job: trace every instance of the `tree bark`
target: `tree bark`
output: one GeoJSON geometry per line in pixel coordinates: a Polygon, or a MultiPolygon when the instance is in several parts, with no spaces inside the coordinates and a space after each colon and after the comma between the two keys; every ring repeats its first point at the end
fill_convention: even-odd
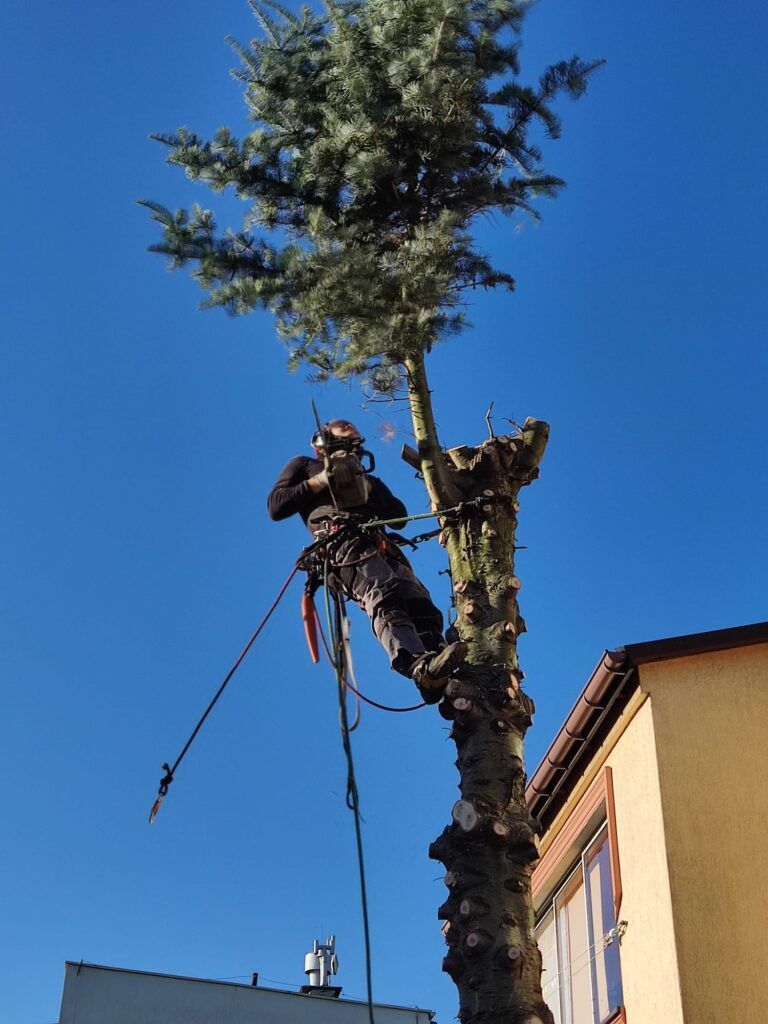
{"type": "Polygon", "coordinates": [[[518,435],[493,437],[477,446],[462,446],[443,453],[437,436],[423,357],[406,360],[411,410],[425,482],[434,507],[446,509],[465,501],[462,511],[443,518],[441,540],[447,550],[457,610],[456,630],[470,646],[466,665],[451,679],[438,710],[452,725],[451,736],[457,746],[460,796],[452,811],[452,821],[430,847],[429,856],[444,863],[448,897],[439,910],[448,949],[442,966],[458,987],[460,1005],[458,1019],[464,1024],[554,1024],[541,995],[541,957],[535,941],[530,877],[538,856],[537,823],[526,809],[523,741],[535,707],[523,691],[515,641],[526,628],[516,602],[521,583],[513,572],[519,489],[536,478],[550,429],[545,422],[528,419],[518,435]]]}

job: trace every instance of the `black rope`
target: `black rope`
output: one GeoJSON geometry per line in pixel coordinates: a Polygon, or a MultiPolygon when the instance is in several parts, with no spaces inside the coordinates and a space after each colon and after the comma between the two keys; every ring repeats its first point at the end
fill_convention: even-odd
{"type": "MultiPolygon", "coordinates": [[[[368,697],[360,691],[345,676],[344,683],[345,687],[351,691],[355,696],[367,704],[373,707],[386,712],[398,713],[411,712],[427,706],[426,702],[421,702],[415,705],[403,707],[395,707],[382,704],[368,697]]],[[[334,661],[319,618],[316,613],[315,620],[320,636],[324,650],[331,666],[335,667],[334,661]]]]}
{"type": "Polygon", "coordinates": [[[365,953],[367,996],[369,1024],[374,1024],[372,986],[371,953],[367,893],[364,865],[359,798],[355,775],[345,693],[344,651],[342,637],[342,625],[343,607],[341,598],[334,594],[335,616],[335,627],[331,617],[329,581],[330,560],[327,553],[324,562],[324,596],[331,649],[334,653],[333,664],[336,676],[343,750],[347,761],[347,785],[346,802],[349,809],[353,811],[360,883],[365,953]]]}
{"type": "Polygon", "coordinates": [[[277,596],[223,680],[214,696],[203,713],[171,768],[167,762],[162,765],[165,774],[161,780],[157,798],[150,812],[149,819],[150,825],[154,822],[162,802],[168,791],[170,785],[173,781],[177,770],[200,730],[205,721],[223,693],[226,687],[274,612],[300,567],[301,558],[294,566],[290,574],[282,586],[277,596]]]}

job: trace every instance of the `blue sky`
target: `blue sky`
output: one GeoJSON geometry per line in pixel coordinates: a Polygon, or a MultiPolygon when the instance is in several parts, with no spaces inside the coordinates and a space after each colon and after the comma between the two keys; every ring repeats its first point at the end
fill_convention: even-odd
{"type": "MultiPolygon", "coordinates": [[[[298,586],[291,592],[189,756],[153,830],[145,824],[164,760],[171,758],[274,594],[306,537],[299,523],[270,524],[263,511],[266,492],[286,458],[306,448],[313,395],[324,413],[354,417],[373,443],[382,475],[416,512],[426,501],[411,473],[376,435],[382,422],[353,389],[308,387],[300,374],[289,375],[268,315],[229,321],[221,312],[199,313],[197,287],[144,251],[156,234],[134,199],[147,195],[174,206],[207,195],[188,186],[146,134],[186,124],[206,134],[223,122],[242,129],[243,113],[225,35],[248,39],[255,27],[243,2],[100,5],[87,0],[79,5],[6,5],[1,15],[3,225],[0,557],[4,580],[0,629],[5,703],[0,736],[6,838],[0,849],[0,1016],[17,1024],[50,1024],[56,1020],[65,958],[217,978],[261,976],[298,985],[311,938],[337,932],[345,992],[362,996],[364,981],[352,820],[344,805],[344,772],[330,675],[309,663],[300,628],[298,586]]],[[[527,746],[533,770],[604,647],[766,619],[765,338],[766,6],[750,0],[738,5],[541,1],[529,18],[523,73],[575,52],[609,60],[582,103],[564,106],[565,138],[549,147],[549,167],[569,184],[539,224],[485,226],[482,243],[519,281],[516,295],[479,296],[471,332],[434,352],[430,368],[442,438],[446,444],[480,440],[489,401],[499,417],[534,415],[552,422],[552,438],[539,481],[522,495],[519,572],[528,627],[519,650],[538,712],[527,746]]],[[[457,782],[443,720],[426,711],[402,717],[366,712],[354,738],[365,824],[377,999],[434,1008],[443,1024],[456,1012],[451,982],[438,970],[443,944],[434,914],[445,892],[425,848],[447,821],[457,782]]],[[[410,702],[408,686],[391,673],[359,617],[353,632],[363,687],[378,699],[410,702]]],[[[440,549],[421,550],[415,564],[442,604],[446,598],[440,549]]],[[[383,411],[404,432],[408,421],[383,411]]]]}

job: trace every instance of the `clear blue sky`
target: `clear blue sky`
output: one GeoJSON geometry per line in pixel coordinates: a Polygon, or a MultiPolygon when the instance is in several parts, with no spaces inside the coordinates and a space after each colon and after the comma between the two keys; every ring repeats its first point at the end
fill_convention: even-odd
{"type": "MultiPolygon", "coordinates": [[[[282,463],[307,445],[310,390],[299,374],[289,376],[268,315],[230,321],[221,312],[199,313],[197,287],[144,252],[155,235],[137,196],[178,204],[205,196],[168,168],[146,134],[187,124],[206,134],[226,122],[241,130],[244,116],[225,35],[249,38],[254,24],[241,1],[113,4],[7,4],[2,11],[3,176],[2,369],[0,373],[3,711],[0,738],[5,836],[1,849],[0,1017],[12,1024],[50,1024],[57,1019],[64,958],[209,977],[261,976],[297,984],[310,939],[337,932],[345,992],[364,994],[357,879],[332,685],[326,670],[311,667],[302,641],[297,585],[193,749],[153,830],[145,824],[163,760],[172,759],[218,681],[274,594],[305,536],[299,523],[271,524],[264,515],[265,494],[282,463]]],[[[604,647],[766,619],[765,338],[766,6],[753,0],[736,5],[542,1],[530,16],[523,68],[532,78],[545,62],[575,53],[609,59],[582,103],[564,107],[565,137],[549,148],[549,166],[570,183],[539,226],[502,223],[484,230],[483,243],[519,280],[516,295],[481,296],[473,312],[476,329],[434,353],[430,368],[444,442],[478,441],[491,398],[498,415],[545,417],[554,429],[540,480],[522,496],[519,569],[528,632],[519,649],[538,712],[527,750],[532,770],[604,647]]],[[[438,969],[443,946],[434,912],[445,892],[425,848],[448,820],[456,778],[443,720],[430,711],[408,716],[366,714],[354,738],[364,812],[377,998],[432,1007],[446,1024],[456,1008],[451,983],[438,969]]],[[[355,417],[376,448],[382,475],[416,512],[425,497],[396,452],[376,440],[379,421],[354,392],[331,386],[313,392],[324,414],[355,417]]],[[[358,617],[353,630],[364,689],[381,699],[409,701],[358,617]]],[[[441,551],[420,552],[416,566],[444,603],[441,551]]]]}

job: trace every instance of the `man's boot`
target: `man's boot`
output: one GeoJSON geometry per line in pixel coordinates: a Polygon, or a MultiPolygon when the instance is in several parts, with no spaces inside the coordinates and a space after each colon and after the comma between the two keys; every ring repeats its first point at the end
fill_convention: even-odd
{"type": "Polygon", "coordinates": [[[467,643],[460,641],[447,645],[437,653],[428,652],[418,657],[411,666],[409,674],[419,690],[425,702],[429,704],[437,703],[441,698],[450,677],[455,669],[464,662],[468,649],[467,643]]]}

